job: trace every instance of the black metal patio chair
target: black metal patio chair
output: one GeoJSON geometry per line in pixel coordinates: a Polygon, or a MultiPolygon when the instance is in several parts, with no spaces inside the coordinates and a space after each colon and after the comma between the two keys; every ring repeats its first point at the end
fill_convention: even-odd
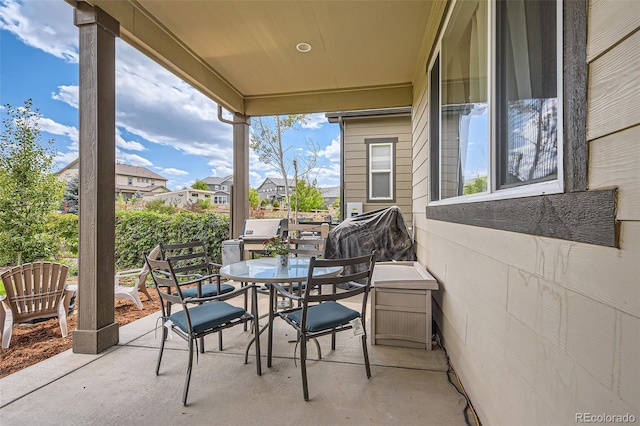
{"type": "Polygon", "coordinates": [[[305,400],[309,400],[306,365],[307,353],[307,341],[327,334],[332,334],[331,349],[335,350],[336,343],[335,334],[339,332],[354,329],[356,334],[361,336],[363,352],[367,378],[371,377],[370,367],[367,348],[365,322],[367,299],[371,283],[376,252],[369,255],[354,258],[340,259],[319,259],[311,257],[306,290],[302,296],[291,293],[278,284],[272,284],[275,291],[271,293],[271,297],[275,299],[275,293],[302,303],[301,307],[278,312],[271,309],[269,314],[268,365],[271,365],[272,356],[273,320],[276,316],[282,318],[296,330],[300,346],[300,354],[303,394],[305,400]],[[342,274],[334,277],[318,278],[313,276],[314,268],[339,266],[348,270],[358,270],[358,272],[342,274]],[[337,302],[358,295],[362,295],[362,304],[360,310],[355,310],[337,302]],[[331,293],[324,292],[312,295],[314,289],[318,290],[323,286],[331,286],[331,293]],[[348,290],[337,290],[339,284],[348,284],[348,290]]]}
{"type": "MultiPolygon", "coordinates": [[[[165,343],[168,336],[169,329],[188,342],[189,352],[189,358],[182,400],[183,405],[187,405],[187,399],[193,362],[194,348],[198,344],[196,340],[201,339],[208,334],[220,332],[224,329],[249,322],[257,329],[258,312],[256,286],[251,285],[235,288],[229,292],[207,297],[187,296],[181,287],[187,285],[196,284],[202,279],[197,277],[193,280],[179,282],[171,258],[164,260],[154,260],[145,255],[157,291],[160,297],[162,312],[162,336],[156,368],[156,376],[159,372],[165,343]],[[251,291],[252,308],[250,313],[244,308],[233,306],[225,301],[241,295],[247,295],[251,291]],[[172,305],[181,305],[182,310],[174,313],[171,312],[172,305]]],[[[256,339],[255,346],[257,374],[261,375],[260,341],[256,339]]]]}
{"type": "MultiPolygon", "coordinates": [[[[222,265],[210,261],[205,243],[201,240],[184,243],[170,244],[160,244],[161,258],[172,262],[176,275],[182,287],[182,292],[184,297],[209,297],[231,292],[236,288],[233,285],[221,282],[221,276],[213,271],[218,271],[222,265]],[[183,282],[197,279],[196,284],[185,289],[183,282]]],[[[222,333],[219,333],[218,344],[219,350],[223,350],[223,342],[222,333]]],[[[201,339],[200,351],[205,352],[204,343],[201,339]]],[[[247,309],[247,303],[245,298],[244,308],[247,309]]]]}

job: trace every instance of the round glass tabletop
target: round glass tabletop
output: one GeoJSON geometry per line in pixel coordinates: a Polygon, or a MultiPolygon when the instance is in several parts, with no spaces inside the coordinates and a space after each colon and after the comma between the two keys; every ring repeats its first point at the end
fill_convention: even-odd
{"type": "MultiPolygon", "coordinates": [[[[308,275],[310,258],[298,257],[289,258],[288,265],[284,266],[279,265],[276,258],[268,257],[246,260],[223,266],[220,270],[220,274],[224,277],[233,280],[244,282],[274,283],[291,282],[298,282],[305,281],[308,275]]],[[[337,275],[342,271],[343,267],[323,267],[314,269],[314,276],[333,276],[337,275]]]]}

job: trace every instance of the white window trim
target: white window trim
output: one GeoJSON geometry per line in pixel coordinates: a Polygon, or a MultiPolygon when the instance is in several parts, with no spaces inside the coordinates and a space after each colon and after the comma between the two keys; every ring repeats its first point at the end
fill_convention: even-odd
{"type": "MultiPolygon", "coordinates": [[[[489,129],[489,151],[487,185],[489,191],[481,193],[457,196],[441,200],[428,200],[428,206],[434,206],[498,200],[564,193],[564,96],[563,73],[563,14],[562,1],[556,1],[557,21],[557,47],[556,51],[558,68],[557,79],[558,109],[558,148],[557,157],[558,161],[557,178],[552,181],[547,181],[496,190],[495,180],[496,166],[496,112],[494,95],[496,70],[496,0],[489,0],[488,19],[489,54],[488,62],[490,69],[487,85],[490,116],[489,129]]],[[[458,2],[463,0],[453,0],[450,6],[436,44],[436,48],[430,61],[427,74],[428,79],[435,61],[441,54],[442,38],[449,23],[453,11],[458,2]]],[[[431,161],[427,162],[429,181],[433,178],[431,172],[431,161]]],[[[431,87],[427,91],[427,100],[431,99],[431,87]]],[[[442,76],[441,69],[439,73],[441,82],[442,76]]],[[[441,174],[437,177],[441,181],[441,174]]],[[[439,112],[438,116],[441,121],[441,116],[439,112]]],[[[440,143],[439,150],[443,149],[440,143]]],[[[440,98],[443,92],[440,90],[440,98]]],[[[429,114],[428,108],[425,114],[429,114]]]]}
{"type": "Polygon", "coordinates": [[[368,199],[372,201],[390,201],[394,199],[394,144],[390,142],[381,142],[379,143],[368,143],[367,145],[369,161],[367,165],[368,173],[369,189],[368,199]],[[374,147],[389,146],[390,164],[391,168],[383,170],[372,170],[372,148],[374,147]],[[373,174],[381,174],[384,173],[389,173],[389,197],[373,197],[373,180],[372,178],[373,174]]]}

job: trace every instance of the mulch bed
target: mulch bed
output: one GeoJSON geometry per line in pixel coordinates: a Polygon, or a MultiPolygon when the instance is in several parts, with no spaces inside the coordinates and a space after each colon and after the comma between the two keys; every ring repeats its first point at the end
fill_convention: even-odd
{"type": "MultiPolygon", "coordinates": [[[[72,348],[73,331],[77,326],[77,302],[75,315],[67,316],[68,328],[68,334],[67,338],[62,338],[58,320],[55,318],[35,324],[24,324],[14,325],[12,336],[9,349],[0,349],[0,378],[4,377],[57,354],[72,348]]],[[[115,299],[115,320],[121,326],[161,310],[156,289],[149,289],[152,300],[148,302],[142,293],[141,298],[143,302],[143,309],[139,310],[132,301],[125,299],[115,299]]]]}

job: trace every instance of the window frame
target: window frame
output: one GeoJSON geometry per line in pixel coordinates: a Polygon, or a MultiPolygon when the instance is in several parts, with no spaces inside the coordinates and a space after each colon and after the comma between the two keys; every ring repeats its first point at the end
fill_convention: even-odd
{"type": "Polygon", "coordinates": [[[397,138],[366,138],[364,141],[366,148],[366,199],[367,203],[394,203],[396,200],[396,147],[399,139],[397,138]],[[374,172],[371,168],[371,151],[373,146],[379,146],[382,145],[388,145],[389,147],[391,157],[390,162],[391,167],[388,172],[390,175],[390,197],[383,198],[379,197],[373,197],[372,178],[372,173],[384,173],[379,171],[374,172]]]}
{"type": "Polygon", "coordinates": [[[563,28],[564,18],[563,1],[556,1],[556,11],[558,15],[556,30],[558,36],[556,41],[558,68],[557,81],[558,113],[558,130],[557,175],[556,179],[498,189],[497,177],[500,165],[497,157],[499,150],[504,148],[499,146],[497,121],[498,101],[495,90],[498,76],[497,64],[497,32],[496,28],[497,0],[489,0],[487,30],[487,61],[488,65],[487,76],[487,103],[489,109],[487,143],[488,160],[487,165],[487,191],[473,194],[455,196],[441,199],[442,179],[441,153],[442,145],[440,138],[442,126],[441,118],[442,104],[442,63],[441,56],[443,36],[451,19],[455,6],[463,0],[456,0],[451,2],[447,11],[427,68],[427,78],[430,82],[428,91],[429,107],[429,136],[433,138],[431,123],[434,117],[438,117],[437,129],[438,133],[438,142],[436,146],[430,143],[429,171],[437,169],[438,177],[437,182],[433,180],[434,174],[429,173],[429,185],[430,191],[428,205],[432,206],[478,202],[563,193],[564,189],[563,155],[564,141],[564,121],[563,117],[565,105],[564,86],[563,87],[564,66],[563,41],[565,36],[563,28]],[[438,62],[438,86],[439,108],[435,110],[431,108],[432,102],[432,71],[436,61],[438,62]],[[433,192],[437,188],[439,193],[437,199],[433,199],[433,192]],[[437,156],[438,164],[434,165],[434,156],[437,156]]]}
{"type": "MultiPolygon", "coordinates": [[[[563,41],[562,52],[562,67],[563,121],[563,165],[563,193],[535,196],[529,196],[473,202],[466,202],[471,196],[461,197],[465,202],[442,204],[426,203],[426,219],[463,224],[599,245],[610,247],[619,247],[619,225],[615,219],[617,189],[588,190],[588,156],[586,131],[587,79],[588,66],[586,53],[587,43],[587,1],[562,1],[562,16],[559,21],[563,41]]],[[[435,48],[426,64],[430,66],[435,54],[435,48]]],[[[431,164],[427,169],[431,175],[431,164]]],[[[430,114],[430,107],[424,114],[430,114]]]]}

